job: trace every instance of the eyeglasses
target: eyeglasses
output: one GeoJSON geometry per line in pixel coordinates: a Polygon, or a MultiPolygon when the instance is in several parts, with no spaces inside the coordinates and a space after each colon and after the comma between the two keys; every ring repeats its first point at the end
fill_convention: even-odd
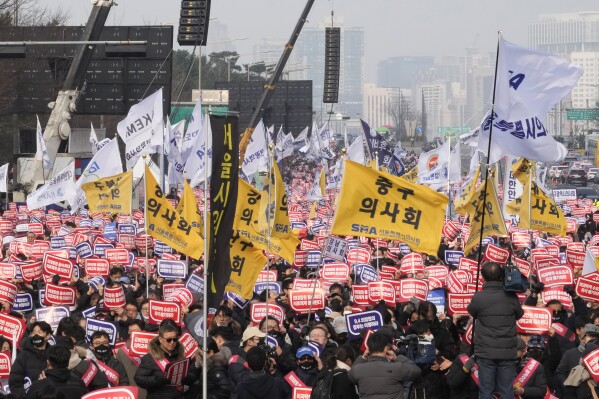
{"type": "Polygon", "coordinates": [[[166,338],[162,337],[167,343],[178,342],[179,337],[170,338],[166,338]]]}

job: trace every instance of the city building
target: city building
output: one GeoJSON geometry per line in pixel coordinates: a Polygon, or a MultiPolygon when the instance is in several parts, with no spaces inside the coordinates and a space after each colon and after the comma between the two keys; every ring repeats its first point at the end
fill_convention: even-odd
{"type": "Polygon", "coordinates": [[[412,89],[419,83],[425,80],[429,70],[435,65],[435,60],[433,56],[402,56],[398,57],[393,57],[380,62],[377,66],[377,84],[381,87],[396,87],[412,89]]]}

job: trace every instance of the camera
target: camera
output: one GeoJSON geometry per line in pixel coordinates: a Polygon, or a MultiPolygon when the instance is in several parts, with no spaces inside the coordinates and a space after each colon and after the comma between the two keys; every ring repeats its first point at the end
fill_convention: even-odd
{"type": "Polygon", "coordinates": [[[421,366],[434,364],[436,358],[434,340],[430,341],[421,338],[417,335],[411,334],[394,340],[394,344],[396,347],[396,354],[405,356],[416,364],[421,366]]]}

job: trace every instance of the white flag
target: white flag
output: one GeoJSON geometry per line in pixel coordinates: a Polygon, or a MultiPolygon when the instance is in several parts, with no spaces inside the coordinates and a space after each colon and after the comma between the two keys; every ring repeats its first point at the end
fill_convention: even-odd
{"type": "Polygon", "coordinates": [[[521,157],[511,156],[512,155],[506,157],[506,167],[504,176],[503,187],[503,201],[502,206],[504,215],[511,215],[507,210],[507,204],[511,201],[521,196],[523,191],[523,187],[521,183],[514,176],[512,172],[512,165],[518,161],[521,157]]]}
{"type": "Polygon", "coordinates": [[[210,118],[205,118],[205,125],[202,129],[202,133],[197,137],[185,165],[185,176],[190,179],[190,184],[192,188],[204,181],[205,174],[210,179],[212,166],[212,135],[211,131],[210,118]]]}
{"type": "Polygon", "coordinates": [[[437,148],[425,153],[422,153],[419,158],[418,165],[418,174],[420,183],[429,184],[442,184],[448,182],[448,168],[450,148],[450,142],[448,139],[444,144],[437,148]]]}
{"type": "Polygon", "coordinates": [[[308,142],[308,138],[309,126],[307,126],[293,141],[294,149],[300,150],[306,146],[308,142]]]}
{"type": "Polygon", "coordinates": [[[165,155],[167,158],[169,163],[168,168],[169,185],[173,186],[184,183],[183,175],[184,169],[184,164],[178,147],[177,146],[177,135],[176,131],[181,127],[183,120],[172,127],[167,117],[167,132],[166,137],[170,138],[169,142],[165,144],[165,155]]]}
{"type": "Polygon", "coordinates": [[[326,159],[332,159],[335,155],[333,151],[330,147],[331,138],[332,136],[331,131],[329,127],[329,123],[327,121],[319,131],[317,137],[320,150],[319,156],[326,159]]]}
{"type": "Polygon", "coordinates": [[[321,170],[318,170],[318,171],[315,176],[313,185],[312,186],[307,196],[307,200],[312,201],[318,201],[323,199],[323,195],[320,184],[320,180],[321,170]]]}
{"type": "Polygon", "coordinates": [[[133,167],[141,155],[155,152],[156,147],[162,146],[163,142],[163,115],[162,88],[153,94],[131,107],[126,118],[117,124],[117,129],[118,133],[126,144],[126,149],[125,156],[128,170],[133,167]]]}
{"type": "Polygon", "coordinates": [[[554,140],[542,122],[549,110],[566,95],[571,91],[582,74],[582,69],[566,60],[556,56],[512,44],[500,37],[495,97],[495,116],[487,114],[481,126],[479,149],[486,153],[488,148],[491,119],[493,119],[493,131],[489,163],[494,163],[503,156],[509,154],[543,162],[559,161],[566,156],[567,150],[562,144],[554,140]]]}
{"type": "Polygon", "coordinates": [[[268,151],[266,141],[266,133],[264,124],[261,119],[252,134],[252,135],[246,151],[242,165],[242,171],[249,179],[252,174],[261,171],[267,171],[268,167],[268,151]]]}
{"type": "Polygon", "coordinates": [[[451,150],[450,161],[448,171],[448,178],[450,182],[459,182],[461,179],[461,143],[458,139],[457,142],[453,150],[451,150]]]}
{"type": "Polygon", "coordinates": [[[45,184],[32,193],[27,196],[27,205],[30,210],[37,209],[49,205],[56,204],[63,201],[67,201],[72,206],[76,195],[76,188],[74,180],[75,175],[74,162],[71,162],[69,165],[52,178],[45,184]]]}
{"type": "Polygon", "coordinates": [[[84,183],[119,174],[123,172],[119,150],[117,137],[108,142],[105,146],[101,148],[91,160],[76,183],[76,197],[71,204],[72,208],[71,212],[74,213],[86,203],[86,199],[85,194],[81,188],[84,183]]]}
{"type": "Polygon", "coordinates": [[[341,158],[337,160],[332,170],[329,174],[326,179],[326,189],[337,189],[340,187],[342,179],[342,171],[343,163],[341,158]]]}
{"type": "Polygon", "coordinates": [[[181,156],[183,161],[187,162],[190,155],[194,149],[198,139],[205,135],[204,128],[204,124],[201,106],[201,101],[199,98],[193,109],[186,132],[183,138],[180,148],[181,156]]]}
{"type": "Polygon", "coordinates": [[[591,253],[589,249],[587,248],[585,252],[586,252],[583,267],[581,274],[583,276],[594,273],[599,272],[599,268],[595,256],[591,253]]]}
{"type": "Polygon", "coordinates": [[[0,167],[0,192],[7,192],[7,187],[8,173],[9,163],[6,163],[0,167]]]}
{"type": "Polygon", "coordinates": [[[363,140],[362,135],[358,135],[350,146],[347,152],[348,159],[359,164],[364,165],[365,163],[365,156],[363,140]]]}
{"type": "Polygon", "coordinates": [[[98,149],[98,144],[99,144],[97,136],[95,130],[93,126],[93,123],[91,123],[91,125],[90,136],[89,141],[91,144],[92,155],[95,155],[97,153],[98,149]]]}
{"type": "Polygon", "coordinates": [[[40,123],[39,118],[36,114],[37,123],[36,134],[36,138],[37,144],[36,153],[34,159],[42,162],[44,172],[47,173],[50,171],[52,165],[50,160],[45,141],[43,137],[42,129],[40,123]]]}

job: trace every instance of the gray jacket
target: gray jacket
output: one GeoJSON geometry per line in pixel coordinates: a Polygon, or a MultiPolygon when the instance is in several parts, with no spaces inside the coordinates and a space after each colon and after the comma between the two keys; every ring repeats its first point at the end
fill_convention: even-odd
{"type": "Polygon", "coordinates": [[[384,356],[374,356],[370,355],[366,361],[362,356],[358,358],[351,368],[348,374],[350,381],[357,385],[360,399],[399,399],[403,398],[404,390],[404,385],[413,381],[420,377],[421,373],[420,368],[406,357],[399,355],[394,362],[389,362],[384,356]]]}
{"type": "Polygon", "coordinates": [[[495,360],[516,360],[517,336],[516,321],[522,317],[524,312],[515,293],[504,291],[502,282],[491,281],[483,284],[483,290],[475,293],[472,300],[468,306],[468,312],[475,318],[474,345],[474,354],[480,357],[495,360]]]}

